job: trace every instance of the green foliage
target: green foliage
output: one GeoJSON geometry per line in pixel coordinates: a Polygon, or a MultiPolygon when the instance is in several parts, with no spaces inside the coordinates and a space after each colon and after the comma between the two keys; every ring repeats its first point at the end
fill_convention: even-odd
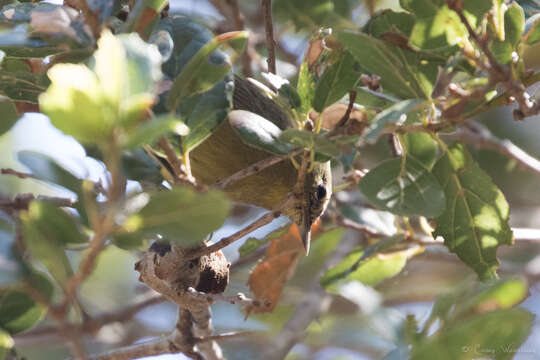
{"type": "Polygon", "coordinates": [[[445,209],[445,196],[437,180],[422,164],[412,158],[405,156],[401,158],[392,159],[381,163],[369,172],[359,183],[359,187],[363,194],[375,205],[398,215],[408,216],[419,215],[430,217],[439,216],[445,209]]]}
{"type": "Polygon", "coordinates": [[[41,262],[47,269],[55,280],[60,284],[65,284],[67,280],[71,277],[73,273],[71,265],[63,248],[66,244],[86,242],[86,240],[78,231],[72,219],[62,212],[62,210],[57,209],[50,205],[35,201],[29,205],[28,211],[21,214],[22,228],[25,241],[28,245],[28,250],[33,258],[41,262]],[[65,234],[61,231],[68,231],[65,234]]]}
{"type": "Polygon", "coordinates": [[[309,131],[294,129],[287,129],[280,136],[281,140],[294,145],[297,147],[303,147],[314,151],[318,155],[324,157],[318,161],[326,161],[330,158],[338,156],[341,152],[337,145],[322,134],[316,134],[309,131]]]}
{"type": "Polygon", "coordinates": [[[220,46],[230,41],[236,41],[241,40],[246,41],[247,37],[247,32],[235,32],[225,36],[218,36],[208,42],[194,54],[187,54],[183,56],[190,56],[189,62],[182,68],[181,72],[177,75],[169,92],[167,100],[167,107],[172,110],[176,110],[181,101],[188,96],[209,90],[230,71],[230,64],[226,63],[212,63],[212,53],[220,46]]]}
{"type": "Polygon", "coordinates": [[[292,148],[286,141],[280,138],[282,131],[272,122],[256,114],[243,110],[235,110],[229,113],[228,120],[230,125],[240,138],[245,144],[261,150],[276,154],[286,154],[290,152],[292,148]]]}
{"type": "Polygon", "coordinates": [[[371,286],[376,285],[385,279],[395,276],[403,269],[406,264],[408,259],[419,252],[419,248],[391,251],[387,251],[404,239],[403,235],[396,235],[396,236],[380,239],[374,244],[364,249],[358,248],[353,251],[343,260],[337,265],[329,270],[321,279],[321,285],[329,291],[339,293],[339,287],[343,284],[349,281],[358,281],[366,285],[371,286]]]}
{"type": "Polygon", "coordinates": [[[129,233],[139,233],[144,235],[153,236],[159,234],[170,241],[174,241],[186,247],[194,247],[203,243],[207,235],[218,229],[222,225],[230,210],[230,203],[222,193],[217,191],[210,191],[200,194],[191,189],[184,187],[177,187],[169,191],[161,191],[156,193],[139,195],[139,200],[147,203],[137,213],[132,215],[125,221],[124,228],[129,233]]]}
{"type": "Polygon", "coordinates": [[[457,254],[461,259],[475,270],[482,279],[494,277],[498,262],[496,256],[496,251],[499,245],[510,245],[514,242],[512,232],[508,224],[509,206],[500,190],[495,186],[487,174],[477,165],[463,146],[456,144],[446,150],[444,156],[438,161],[433,170],[433,174],[442,185],[446,198],[446,208],[443,214],[436,219],[437,225],[434,236],[442,236],[448,249],[457,254]]]}
{"type": "Polygon", "coordinates": [[[354,72],[354,59],[348,52],[339,57],[339,59],[326,70],[317,83],[315,90],[313,101],[313,108],[318,112],[322,112],[325,108],[341,99],[349,90],[353,89],[355,84],[358,80],[358,74],[354,72]]]}
{"type": "Polygon", "coordinates": [[[12,224],[3,219],[0,218],[0,287],[10,285],[15,282],[22,279],[24,272],[19,260],[17,258],[17,254],[14,248],[14,230],[12,224]]]}
{"type": "Polygon", "coordinates": [[[385,126],[390,124],[403,123],[407,120],[408,113],[421,108],[424,106],[424,102],[419,99],[412,99],[399,102],[381,112],[375,116],[371,122],[371,126],[367,129],[365,137],[366,141],[375,141],[380,134],[384,129],[385,126]]]}
{"type": "MultiPolygon", "coordinates": [[[[37,324],[43,319],[47,312],[47,307],[42,304],[38,303],[22,288],[0,289],[0,328],[13,335],[31,328],[37,324]]],[[[53,286],[47,278],[41,273],[34,272],[28,277],[24,286],[31,286],[46,302],[51,299],[53,292],[53,286]]]]}
{"type": "Polygon", "coordinates": [[[457,289],[453,292],[441,295],[435,302],[430,316],[424,325],[422,333],[417,335],[411,353],[411,359],[430,359],[433,353],[437,353],[444,359],[473,359],[486,356],[497,359],[511,359],[522,342],[526,339],[532,325],[533,315],[527,311],[520,308],[512,308],[524,299],[527,294],[527,284],[522,280],[514,279],[491,282],[481,286],[467,285],[457,289]],[[432,336],[425,336],[438,318],[441,322],[432,336]]]}
{"type": "Polygon", "coordinates": [[[437,73],[437,65],[434,61],[423,60],[419,54],[390,45],[383,41],[364,33],[346,31],[337,33],[337,37],[352,54],[359,63],[361,68],[380,77],[382,86],[391,94],[400,98],[405,99],[417,98],[421,99],[428,98],[432,92],[437,73]]]}
{"type": "Polygon", "coordinates": [[[50,118],[53,124],[65,133],[73,136],[82,143],[95,143],[104,145],[119,128],[126,132],[133,129],[134,125],[141,120],[145,112],[153,103],[153,83],[161,78],[161,57],[156,48],[144,43],[135,35],[115,37],[109,33],[101,37],[98,49],[95,54],[92,69],[83,65],[59,64],[50,69],[48,73],[52,83],[46,92],[40,96],[40,107],[50,118]],[[77,123],[71,120],[77,116],[77,123]],[[72,82],[74,78],[78,79],[77,83],[72,82]]]}
{"type": "Polygon", "coordinates": [[[0,123],[0,136],[7,132],[11,128],[18,118],[17,111],[14,104],[10,99],[0,95],[0,112],[2,115],[2,119],[0,123]]]}
{"type": "MultiPolygon", "coordinates": [[[[517,306],[528,294],[528,285],[520,279],[497,280],[497,247],[513,243],[508,203],[500,190],[461,144],[447,145],[440,135],[466,125],[469,118],[506,103],[539,79],[536,56],[540,37],[539,5],[534,1],[490,1],[400,0],[401,10],[375,11],[362,29],[354,24],[364,22],[356,0],[274,0],[272,9],[280,32],[289,35],[289,22],[309,43],[297,73],[284,78],[268,73],[261,75],[268,85],[253,86],[262,91],[245,100],[266,108],[259,114],[233,109],[234,73],[252,71],[257,79],[261,72],[254,60],[249,69],[244,66],[260,48],[258,41],[241,57],[250,35],[244,30],[215,35],[207,27],[186,16],[166,16],[164,0],[87,0],[91,12],[40,2],[0,1],[0,135],[7,134],[22,113],[40,109],[56,128],[85,146],[88,155],[101,161],[106,174],[96,183],[80,178],[48,156],[30,151],[19,152],[18,159],[37,180],[72,191],[77,200],[69,210],[44,197],[30,203],[2,195],[0,207],[0,360],[14,347],[13,336],[38,324],[45,316],[55,288],[47,276],[63,289],[72,279],[79,250],[90,246],[95,250],[106,247],[145,251],[150,241],[164,239],[189,248],[199,247],[234,214],[227,194],[239,200],[243,184],[256,177],[241,180],[220,192],[191,177],[190,166],[197,160],[188,154],[210,137],[225,120],[237,136],[238,144],[264,151],[270,156],[286,155],[299,148],[310,150],[309,162],[333,160],[333,170],[345,170],[344,182],[334,187],[334,194],[346,188],[347,194],[339,194],[307,259],[292,247],[264,258],[272,269],[262,283],[276,293],[291,297],[291,291],[305,291],[306,278],[313,278],[354,229],[362,233],[362,243],[322,276],[320,283],[325,290],[360,305],[346,293],[348,284],[385,291],[385,281],[400,273],[411,258],[423,251],[424,237],[443,237],[445,246],[478,274],[481,281],[439,296],[425,324],[411,316],[402,324],[396,349],[385,358],[440,359],[510,358],[530,332],[534,316],[517,306]],[[379,138],[390,133],[402,154],[389,159],[390,147],[379,138]],[[351,91],[351,119],[324,109],[347,108],[345,95],[351,91]],[[175,152],[163,145],[165,139],[175,147],[179,163],[168,162],[175,152]],[[341,128],[326,130],[320,125],[339,121],[341,128]],[[284,286],[299,265],[291,287],[284,286]],[[128,11],[127,21],[116,17],[121,12],[128,11]],[[436,227],[431,235],[426,220],[436,227]],[[45,268],[46,276],[36,271],[45,268]]],[[[289,223],[259,239],[251,237],[240,247],[241,262],[290,229],[289,223]]],[[[89,312],[84,300],[63,298],[70,316],[89,312]]],[[[303,205],[316,206],[324,192],[318,184],[304,184],[317,190],[302,199],[303,205]]],[[[260,192],[286,192],[269,182],[260,185],[260,192]]],[[[267,173],[301,159],[281,157],[283,163],[258,174],[267,173]]],[[[366,0],[361,9],[377,10],[381,2],[366,0]]],[[[279,180],[297,179],[296,170],[292,174],[272,173],[279,180]]],[[[293,218],[303,207],[285,208],[282,213],[293,218]]],[[[321,313],[320,332],[326,334],[328,317],[321,313]]],[[[246,28],[257,29],[250,18],[245,18],[246,28]]],[[[231,157],[228,148],[212,149],[231,157]]],[[[278,194],[281,199],[300,194],[278,194]]],[[[236,5],[248,9],[246,1],[236,5]]],[[[335,322],[333,307],[328,310],[335,322]]]]}
{"type": "Polygon", "coordinates": [[[9,352],[13,347],[14,345],[14,341],[13,339],[8,332],[5,331],[0,329],[0,360],[5,360],[9,352]]]}

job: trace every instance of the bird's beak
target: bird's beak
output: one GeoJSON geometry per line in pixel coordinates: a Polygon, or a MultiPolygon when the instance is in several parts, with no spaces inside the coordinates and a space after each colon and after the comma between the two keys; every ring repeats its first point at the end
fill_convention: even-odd
{"type": "Polygon", "coordinates": [[[305,249],[306,256],[309,254],[311,238],[311,226],[312,224],[310,211],[309,207],[305,207],[303,210],[304,213],[300,224],[298,224],[303,245],[305,249]]]}

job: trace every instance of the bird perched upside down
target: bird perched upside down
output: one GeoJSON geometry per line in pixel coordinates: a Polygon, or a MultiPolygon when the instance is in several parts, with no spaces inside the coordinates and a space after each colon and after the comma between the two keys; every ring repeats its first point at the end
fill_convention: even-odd
{"type": "MultiPolygon", "coordinates": [[[[239,122],[254,119],[259,116],[271,122],[282,130],[292,127],[292,123],[278,106],[268,97],[259,91],[257,87],[245,80],[236,77],[233,99],[233,110],[211,136],[190,152],[191,171],[197,180],[207,185],[211,185],[259,161],[276,155],[244,144],[233,128],[239,122]]],[[[298,169],[287,159],[254,174],[229,184],[224,190],[233,201],[255,205],[268,209],[275,209],[289,196],[298,180],[298,169]]],[[[310,231],[312,223],[323,214],[332,193],[332,182],[330,162],[310,164],[304,183],[303,191],[292,204],[284,209],[283,213],[298,225],[307,255],[310,245],[310,231]]]]}

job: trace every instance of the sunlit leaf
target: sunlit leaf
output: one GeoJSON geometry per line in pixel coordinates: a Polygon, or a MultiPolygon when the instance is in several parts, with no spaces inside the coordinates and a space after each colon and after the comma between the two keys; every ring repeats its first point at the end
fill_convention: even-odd
{"type": "Polygon", "coordinates": [[[398,97],[404,99],[418,98],[420,99],[429,97],[432,91],[437,74],[437,63],[431,59],[422,59],[421,54],[399,48],[381,40],[363,33],[347,31],[337,33],[337,38],[352,54],[358,62],[361,68],[380,77],[380,82],[385,91],[398,97]]]}
{"type": "Polygon", "coordinates": [[[5,360],[7,355],[13,347],[15,343],[13,339],[8,332],[4,331],[5,330],[0,329],[0,360],[5,360]]]}
{"type": "Polygon", "coordinates": [[[358,73],[354,71],[354,60],[351,54],[345,51],[336,62],[326,70],[317,83],[313,100],[313,107],[317,112],[321,112],[326,108],[339,100],[350,90],[352,90],[359,77],[358,73]]]}
{"type": "MultiPolygon", "coordinates": [[[[294,129],[287,129],[280,136],[280,140],[287,142],[296,146],[297,147],[303,147],[307,149],[311,149],[317,153],[327,157],[335,157],[341,154],[340,148],[333,142],[322,134],[316,134],[310,131],[294,129]]],[[[323,159],[326,161],[329,159],[323,159]]]]}
{"type": "Polygon", "coordinates": [[[444,211],[446,204],[443,190],[437,179],[419,162],[409,157],[390,159],[381,163],[365,175],[359,183],[359,187],[363,194],[374,204],[395,214],[407,216],[420,215],[430,217],[436,217],[444,211]]]}
{"type": "Polygon", "coordinates": [[[60,284],[64,284],[71,277],[73,273],[71,265],[64,250],[66,242],[84,242],[85,240],[77,230],[74,223],[66,217],[58,218],[48,211],[52,205],[44,204],[34,200],[29,206],[28,210],[20,215],[22,223],[22,227],[24,239],[27,249],[33,258],[40,261],[60,284]],[[62,233],[66,228],[70,233],[64,237],[62,233]],[[60,229],[54,226],[55,223],[61,224],[60,229]],[[54,223],[50,220],[54,217],[54,223]]]}
{"type": "Polygon", "coordinates": [[[406,264],[407,260],[421,251],[419,248],[413,248],[390,252],[385,252],[404,239],[403,235],[398,235],[381,239],[375,244],[365,249],[358,248],[352,252],[343,260],[337,265],[329,270],[321,279],[321,284],[327,291],[334,292],[338,290],[340,285],[348,281],[359,281],[365,285],[372,286],[376,285],[385,279],[397,275],[403,268],[406,264]]]}
{"type": "Polygon", "coordinates": [[[464,147],[459,144],[454,144],[437,163],[433,170],[433,174],[442,185],[446,198],[446,208],[443,214],[436,219],[437,226],[433,236],[443,236],[446,245],[450,251],[456,253],[460,259],[475,270],[481,279],[494,278],[498,264],[496,253],[499,245],[511,245],[513,241],[513,235],[508,223],[509,207],[504,196],[488,176],[478,165],[464,147]]]}

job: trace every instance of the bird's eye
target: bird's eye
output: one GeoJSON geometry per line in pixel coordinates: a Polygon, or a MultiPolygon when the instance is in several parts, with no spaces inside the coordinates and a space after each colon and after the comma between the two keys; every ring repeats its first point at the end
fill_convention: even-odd
{"type": "Polygon", "coordinates": [[[327,192],[325,186],[323,185],[318,185],[317,190],[317,197],[318,199],[322,199],[326,196],[327,192]]]}

